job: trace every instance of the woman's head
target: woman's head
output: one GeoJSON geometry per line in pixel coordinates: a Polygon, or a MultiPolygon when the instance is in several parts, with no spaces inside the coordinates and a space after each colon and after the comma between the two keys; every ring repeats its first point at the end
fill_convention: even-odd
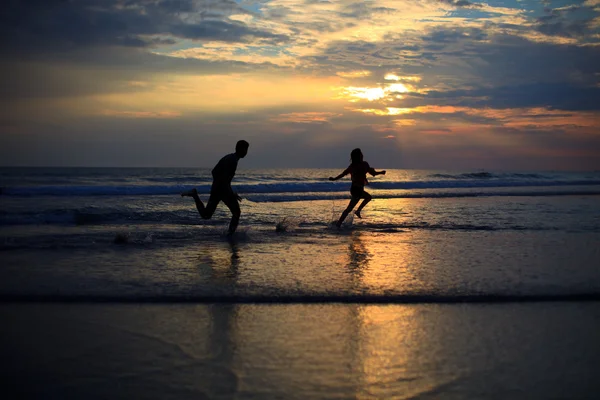
{"type": "Polygon", "coordinates": [[[357,148],[351,151],[351,159],[352,163],[358,163],[363,161],[363,155],[360,149],[361,148],[357,148]]]}

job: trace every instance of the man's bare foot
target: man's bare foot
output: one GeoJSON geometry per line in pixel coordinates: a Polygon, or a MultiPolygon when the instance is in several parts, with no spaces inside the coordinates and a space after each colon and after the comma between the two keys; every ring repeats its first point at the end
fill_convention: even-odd
{"type": "Polygon", "coordinates": [[[362,217],[360,211],[355,211],[355,215],[360,219],[362,219],[362,217]]]}
{"type": "Polygon", "coordinates": [[[192,189],[181,193],[181,195],[182,197],[187,196],[192,197],[197,196],[197,192],[198,193],[196,188],[194,188],[192,189]]]}

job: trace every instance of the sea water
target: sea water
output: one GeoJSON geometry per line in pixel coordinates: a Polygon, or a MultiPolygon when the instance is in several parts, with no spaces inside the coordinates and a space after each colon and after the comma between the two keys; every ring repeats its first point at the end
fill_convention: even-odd
{"type": "MultiPolygon", "coordinates": [[[[201,220],[191,198],[179,194],[195,186],[206,203],[211,181],[208,169],[4,168],[0,170],[0,309],[10,329],[2,330],[3,357],[12,360],[24,382],[41,380],[51,395],[95,398],[143,395],[148,398],[194,398],[201,394],[215,398],[491,398],[587,398],[600,389],[590,372],[600,368],[597,334],[600,324],[600,173],[388,170],[387,175],[371,178],[367,189],[373,197],[359,219],[351,214],[339,230],[333,225],[349,201],[349,180],[327,181],[338,169],[239,170],[232,187],[242,196],[240,228],[232,238],[225,235],[231,214],[222,203],[211,220],[201,220]]],[[[40,394],[23,382],[24,394],[40,394]]]]}
{"type": "Polygon", "coordinates": [[[321,169],[239,170],[232,187],[243,197],[241,223],[234,238],[224,237],[231,214],[222,202],[211,220],[201,220],[191,198],[179,194],[195,186],[206,203],[211,181],[209,169],[5,168],[0,170],[0,252],[3,262],[0,271],[0,296],[114,296],[118,298],[157,297],[259,296],[265,301],[301,296],[308,301],[311,296],[365,296],[377,296],[382,301],[422,296],[434,301],[459,296],[544,296],[595,295],[600,293],[600,206],[600,173],[463,172],[391,170],[384,176],[373,177],[368,188],[374,199],[365,209],[361,220],[351,214],[339,230],[333,225],[349,201],[349,181],[330,182],[327,178],[339,171],[321,169]]]}

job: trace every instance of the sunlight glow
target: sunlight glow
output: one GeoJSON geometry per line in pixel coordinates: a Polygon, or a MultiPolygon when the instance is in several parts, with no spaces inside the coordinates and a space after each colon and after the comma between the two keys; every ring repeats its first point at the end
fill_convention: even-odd
{"type": "Polygon", "coordinates": [[[404,84],[400,83],[394,83],[396,84],[392,84],[386,89],[390,92],[394,92],[405,93],[409,92],[409,90],[404,84]]]}
{"type": "Polygon", "coordinates": [[[342,114],[335,113],[329,112],[307,112],[303,113],[300,112],[281,114],[277,117],[272,118],[271,121],[278,122],[306,123],[324,123],[329,122],[332,118],[341,116],[342,114]]]}
{"type": "Polygon", "coordinates": [[[386,91],[382,88],[369,88],[351,87],[345,88],[347,96],[354,97],[358,99],[365,99],[371,101],[377,100],[382,98],[386,96],[386,91]]]}
{"type": "Polygon", "coordinates": [[[387,110],[387,115],[396,115],[407,114],[411,112],[413,110],[409,108],[398,108],[388,107],[387,110]]]}
{"type": "Polygon", "coordinates": [[[335,74],[343,78],[355,78],[366,77],[371,75],[371,72],[367,70],[362,70],[358,71],[338,72],[335,74]]]}
{"type": "Polygon", "coordinates": [[[179,117],[182,115],[180,112],[170,111],[128,111],[106,110],[100,111],[100,115],[113,117],[136,118],[174,118],[179,117]]]}
{"type": "Polygon", "coordinates": [[[401,108],[387,107],[385,110],[381,109],[352,109],[352,111],[382,116],[389,116],[407,114],[414,112],[414,109],[408,108],[401,108]]]}

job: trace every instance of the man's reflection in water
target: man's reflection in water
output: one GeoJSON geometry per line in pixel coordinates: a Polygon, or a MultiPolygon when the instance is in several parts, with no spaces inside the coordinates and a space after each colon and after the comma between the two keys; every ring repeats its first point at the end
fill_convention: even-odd
{"type": "Polygon", "coordinates": [[[218,243],[202,248],[198,257],[198,267],[200,273],[209,275],[212,282],[217,285],[226,284],[231,285],[235,284],[239,274],[239,266],[240,260],[239,249],[239,245],[235,240],[231,239],[224,243],[218,243]]]}
{"type": "MultiPolygon", "coordinates": [[[[239,312],[244,305],[226,302],[206,304],[210,318],[210,329],[208,333],[209,337],[207,350],[214,364],[210,374],[210,384],[205,388],[207,396],[218,398],[231,398],[237,393],[239,384],[235,369],[235,358],[236,350],[239,346],[236,330],[239,312]]],[[[239,272],[240,256],[238,243],[230,238],[226,243],[215,243],[211,246],[203,248],[198,256],[199,268],[199,273],[205,273],[210,276],[210,289],[217,297],[224,299],[235,294],[235,288],[239,272]]]]}

